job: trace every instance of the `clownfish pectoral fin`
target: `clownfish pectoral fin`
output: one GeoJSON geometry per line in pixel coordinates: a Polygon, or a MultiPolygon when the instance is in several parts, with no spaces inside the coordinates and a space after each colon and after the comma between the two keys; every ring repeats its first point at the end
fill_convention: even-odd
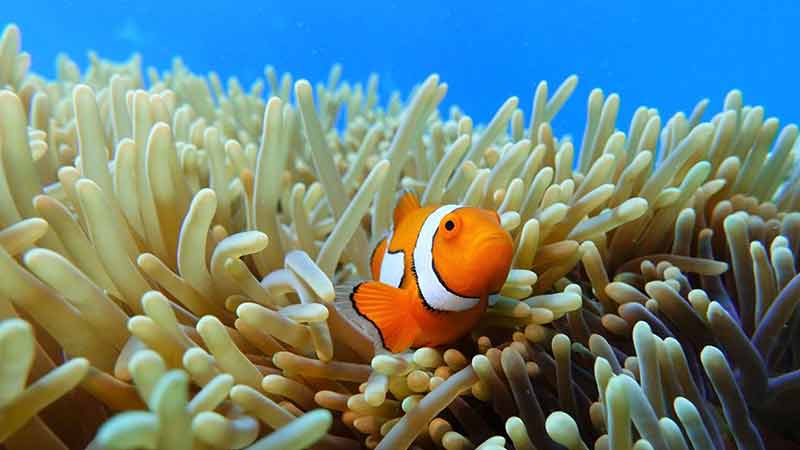
{"type": "Polygon", "coordinates": [[[393,217],[394,223],[395,225],[399,224],[401,220],[413,211],[420,208],[420,204],[415,194],[411,190],[406,190],[399,199],[394,210],[393,217]]]}
{"type": "Polygon", "coordinates": [[[408,312],[408,291],[396,288],[377,281],[366,281],[349,288],[341,287],[337,293],[337,308],[344,316],[357,324],[363,333],[384,348],[394,353],[402,352],[410,347],[420,332],[418,325],[408,312]]]}
{"type": "Polygon", "coordinates": [[[418,325],[408,313],[407,308],[410,303],[408,299],[408,291],[387,285],[381,282],[369,281],[355,286],[351,298],[356,311],[374,324],[380,332],[385,347],[395,353],[401,352],[410,347],[420,331],[418,325]]]}

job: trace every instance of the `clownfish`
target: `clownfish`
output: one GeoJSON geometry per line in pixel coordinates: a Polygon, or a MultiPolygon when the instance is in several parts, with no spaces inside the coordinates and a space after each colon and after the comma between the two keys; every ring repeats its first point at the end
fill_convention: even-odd
{"type": "Polygon", "coordinates": [[[513,253],[512,237],[501,225],[499,215],[494,211],[473,207],[446,205],[421,207],[413,193],[405,192],[395,206],[392,229],[375,246],[370,261],[372,279],[337,287],[337,307],[372,340],[376,349],[399,353],[412,347],[435,346],[454,342],[469,332],[487,308],[489,296],[499,292],[509,274],[513,253]]]}

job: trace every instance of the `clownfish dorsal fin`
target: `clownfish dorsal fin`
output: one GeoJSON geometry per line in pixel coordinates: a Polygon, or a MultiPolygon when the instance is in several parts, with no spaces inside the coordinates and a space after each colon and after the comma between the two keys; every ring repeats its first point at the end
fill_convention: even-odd
{"type": "Polygon", "coordinates": [[[411,190],[406,190],[399,199],[394,210],[393,217],[395,226],[400,223],[402,219],[415,210],[420,208],[420,204],[415,194],[411,190]]]}
{"type": "Polygon", "coordinates": [[[350,300],[353,308],[357,314],[371,323],[377,330],[383,347],[394,353],[402,352],[410,347],[420,332],[420,328],[408,312],[410,304],[409,292],[377,281],[367,281],[354,286],[350,295],[350,300]]]}

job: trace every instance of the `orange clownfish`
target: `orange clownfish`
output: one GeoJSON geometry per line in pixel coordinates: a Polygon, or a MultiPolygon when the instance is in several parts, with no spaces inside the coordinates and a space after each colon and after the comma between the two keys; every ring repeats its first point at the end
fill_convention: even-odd
{"type": "Polygon", "coordinates": [[[372,279],[340,288],[338,306],[380,348],[399,353],[411,347],[436,346],[453,342],[468,333],[486,310],[489,296],[499,292],[509,273],[513,250],[512,237],[501,227],[499,215],[491,210],[453,205],[421,207],[413,193],[406,192],[399,200],[394,212],[394,225],[387,237],[378,242],[371,256],[372,279]]]}

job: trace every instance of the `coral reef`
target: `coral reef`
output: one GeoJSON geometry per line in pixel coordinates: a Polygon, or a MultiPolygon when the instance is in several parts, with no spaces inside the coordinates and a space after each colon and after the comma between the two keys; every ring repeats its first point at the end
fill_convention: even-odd
{"type": "Polygon", "coordinates": [[[366,84],[341,82],[341,68],[335,65],[326,84],[313,85],[267,66],[264,79],[247,90],[234,78],[225,87],[215,74],[200,78],[176,60],[170,71],[142,70],[140,57],[116,64],[94,56],[83,74],[67,56],[59,58],[55,81],[29,73],[30,56],[21,50],[20,30],[9,24],[0,39],[0,441],[7,449],[346,449],[580,449],[645,450],[797,448],[800,437],[792,426],[800,409],[800,281],[796,270],[800,231],[800,173],[797,127],[766,116],[763,107],[745,105],[739,90],[728,93],[722,111],[705,120],[708,100],[665,120],[655,108],[639,107],[625,133],[616,129],[620,98],[595,88],[589,96],[586,128],[580,142],[555,135],[551,123],[578,83],[572,75],[552,93],[544,81],[537,86],[531,110],[524,112],[515,96],[506,100],[487,126],[479,126],[456,107],[439,112],[448,86],[432,74],[405,99],[396,94],[382,107],[374,75],[366,84]],[[336,285],[368,276],[369,247],[388,230],[394,203],[401,189],[416,191],[424,204],[451,202],[496,209],[515,242],[513,269],[477,329],[450,348],[421,348],[409,353],[374,355],[368,341],[332,308],[336,285]]]}

